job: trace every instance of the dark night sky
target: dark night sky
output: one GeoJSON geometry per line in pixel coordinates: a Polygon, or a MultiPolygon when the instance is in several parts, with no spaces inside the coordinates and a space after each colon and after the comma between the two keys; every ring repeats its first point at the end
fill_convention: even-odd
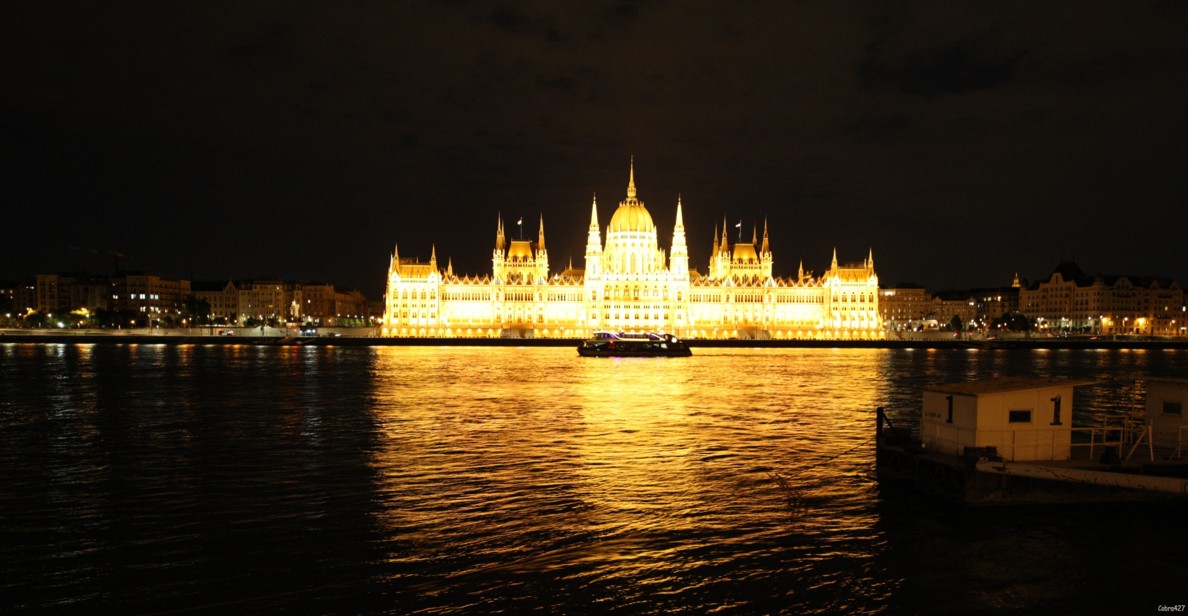
{"type": "Polygon", "coordinates": [[[3,233],[0,279],[66,269],[111,270],[110,250],[125,253],[129,266],[168,276],[213,279],[264,276],[326,281],[378,296],[394,243],[404,256],[452,258],[456,273],[488,273],[498,214],[513,232],[519,215],[532,236],[542,214],[554,270],[582,264],[591,196],[597,193],[602,226],[624,196],[629,156],[635,155],[638,188],[669,248],[677,195],[682,197],[693,267],[704,269],[715,226],[769,222],[777,276],[827,267],[834,246],[842,260],[860,260],[871,247],[883,285],[913,281],[931,289],[1008,285],[1013,274],[1044,278],[1062,258],[1075,258],[1086,272],[1169,276],[1187,285],[1188,189],[1188,5],[1180,2],[872,2],[294,3],[234,1],[194,3],[6,3],[0,26],[3,233]]]}

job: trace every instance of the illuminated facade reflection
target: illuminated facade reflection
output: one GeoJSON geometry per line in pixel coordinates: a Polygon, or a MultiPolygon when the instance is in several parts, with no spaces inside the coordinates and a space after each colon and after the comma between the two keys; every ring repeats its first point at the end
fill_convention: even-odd
{"type": "Polygon", "coordinates": [[[607,240],[603,244],[596,199],[592,202],[584,270],[569,268],[551,275],[542,217],[536,241],[506,238],[503,220],[498,220],[490,276],[456,276],[451,263],[440,269],[435,250],[427,263],[392,253],[387,278],[381,336],[390,337],[512,337],[580,338],[602,329],[621,331],[664,331],[691,338],[760,339],[870,339],[883,337],[878,308],[878,281],[871,252],[861,263],[839,264],[835,250],[830,267],[818,277],[800,267],[794,278],[772,276],[773,255],[765,222],[761,240],[756,227],[749,242],[738,241],[731,246],[727,223],[716,231],[706,273],[690,269],[681,201],[678,197],[670,253],[659,247],[657,226],[637,193],[632,165],[625,200],[620,203],[605,230],[607,240]]]}

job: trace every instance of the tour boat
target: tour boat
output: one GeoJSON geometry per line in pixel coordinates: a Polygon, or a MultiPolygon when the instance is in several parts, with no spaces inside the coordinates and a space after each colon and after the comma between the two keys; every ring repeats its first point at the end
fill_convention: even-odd
{"type": "Polygon", "coordinates": [[[578,347],[578,354],[585,357],[683,357],[691,355],[691,351],[686,343],[669,334],[659,333],[629,333],[600,331],[595,333],[593,338],[582,342],[578,347]]]}
{"type": "Polygon", "coordinates": [[[887,487],[906,486],[923,493],[968,505],[1188,499],[1188,464],[1183,457],[1188,433],[1183,407],[1188,404],[1188,379],[1146,378],[1146,400],[1140,413],[1136,408],[1121,425],[1073,426],[1071,408],[1074,388],[1092,382],[1021,377],[969,382],[925,388],[918,436],[893,427],[882,408],[877,409],[876,466],[880,483],[887,487]]]}

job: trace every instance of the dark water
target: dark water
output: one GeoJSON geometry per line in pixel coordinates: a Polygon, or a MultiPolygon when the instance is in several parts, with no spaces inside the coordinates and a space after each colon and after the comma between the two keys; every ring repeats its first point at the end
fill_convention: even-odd
{"type": "Polygon", "coordinates": [[[1173,351],[1000,351],[703,349],[687,360],[581,359],[571,348],[321,348],[0,344],[0,611],[36,610],[137,613],[638,613],[937,614],[968,613],[1147,614],[1188,601],[1188,511],[1184,507],[1122,506],[968,510],[880,497],[873,472],[873,408],[885,405],[902,424],[911,421],[924,385],[1008,375],[1091,377],[1102,384],[1079,390],[1076,403],[1097,415],[1124,412],[1141,393],[1141,376],[1188,376],[1188,353],[1173,351]]]}

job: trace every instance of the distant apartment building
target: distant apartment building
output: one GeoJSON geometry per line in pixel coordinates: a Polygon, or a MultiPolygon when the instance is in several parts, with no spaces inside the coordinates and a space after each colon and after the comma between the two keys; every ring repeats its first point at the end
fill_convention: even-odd
{"type": "Polygon", "coordinates": [[[196,299],[206,302],[209,316],[221,322],[231,323],[238,320],[240,313],[239,307],[240,303],[238,291],[233,281],[220,282],[204,281],[193,281],[192,290],[196,299]]]}
{"type": "Polygon", "coordinates": [[[300,314],[325,316],[341,314],[338,300],[339,293],[331,284],[310,283],[300,284],[300,295],[299,306],[300,314]]]}
{"type": "Polygon", "coordinates": [[[237,290],[239,298],[240,321],[250,317],[259,320],[279,319],[287,322],[300,316],[299,311],[292,306],[291,294],[287,292],[285,283],[278,279],[241,281],[237,290]]]}
{"type": "Polygon", "coordinates": [[[926,320],[930,318],[933,308],[932,296],[921,286],[909,283],[905,283],[891,288],[881,289],[878,304],[881,318],[886,328],[890,331],[909,331],[922,329],[926,320]]]}
{"type": "Polygon", "coordinates": [[[138,273],[127,273],[114,276],[90,275],[83,273],[37,274],[32,283],[15,292],[14,308],[20,311],[32,310],[43,313],[111,310],[158,314],[176,312],[181,308],[184,298],[190,294],[190,282],[185,280],[176,280],[138,273]]]}
{"type": "Polygon", "coordinates": [[[60,274],[36,274],[32,285],[27,287],[19,297],[25,305],[16,308],[23,312],[30,308],[41,313],[62,313],[86,309],[90,311],[110,309],[111,282],[105,276],[93,276],[82,273],[64,273],[60,274]]]}
{"type": "Polygon", "coordinates": [[[988,326],[996,320],[1019,313],[1020,282],[1017,275],[1011,287],[971,289],[969,293],[970,298],[974,303],[975,319],[980,326],[988,326]]]}
{"type": "Polygon", "coordinates": [[[192,294],[190,281],[169,279],[157,276],[136,273],[110,277],[111,300],[110,309],[121,311],[139,313],[146,316],[150,321],[169,314],[180,314],[183,310],[185,299],[192,294]]]}
{"type": "Polygon", "coordinates": [[[963,329],[984,329],[1006,315],[1017,314],[1019,309],[1019,282],[1017,276],[1013,285],[1009,287],[943,291],[933,294],[916,284],[907,283],[880,290],[879,308],[884,324],[889,331],[914,331],[949,327],[955,317],[961,321],[963,329]]]}
{"type": "Polygon", "coordinates": [[[369,321],[368,302],[360,292],[351,290],[339,291],[332,284],[284,281],[277,279],[247,279],[223,282],[195,282],[194,295],[208,304],[213,317],[230,324],[276,321],[287,322],[310,322],[328,326],[365,324],[369,321]]]}
{"type": "Polygon", "coordinates": [[[977,326],[977,303],[968,291],[947,290],[938,292],[932,299],[932,310],[930,320],[940,327],[951,326],[955,320],[960,322],[963,331],[977,326]]]}
{"type": "Polygon", "coordinates": [[[16,314],[24,314],[30,310],[43,314],[110,311],[123,313],[131,321],[123,324],[153,324],[172,319],[181,320],[192,307],[187,305],[194,298],[208,302],[210,315],[227,323],[242,324],[248,321],[315,322],[322,325],[363,325],[368,323],[371,306],[363,295],[357,291],[336,289],[330,284],[285,281],[278,279],[265,279],[212,282],[180,280],[136,272],[129,272],[111,276],[80,273],[39,274],[24,284],[11,283],[0,293],[8,310],[16,314]]]}
{"type": "Polygon", "coordinates": [[[1075,263],[1067,262],[1059,265],[1047,280],[1037,282],[1020,290],[1020,311],[1037,322],[1039,329],[1106,334],[1171,335],[1182,336],[1188,334],[1184,292],[1173,279],[1151,276],[1085,275],[1075,263]]]}
{"type": "Polygon", "coordinates": [[[19,287],[19,283],[15,281],[6,280],[0,282],[0,312],[10,315],[16,310],[16,299],[19,287]]]}
{"type": "Polygon", "coordinates": [[[12,289],[8,301],[9,311],[23,315],[31,311],[45,315],[73,313],[78,314],[97,313],[106,311],[132,313],[140,316],[128,318],[134,322],[141,319],[146,323],[156,322],[170,315],[178,316],[182,311],[185,299],[191,293],[189,281],[172,279],[136,272],[126,272],[111,276],[72,272],[51,274],[39,274],[12,289]]]}

